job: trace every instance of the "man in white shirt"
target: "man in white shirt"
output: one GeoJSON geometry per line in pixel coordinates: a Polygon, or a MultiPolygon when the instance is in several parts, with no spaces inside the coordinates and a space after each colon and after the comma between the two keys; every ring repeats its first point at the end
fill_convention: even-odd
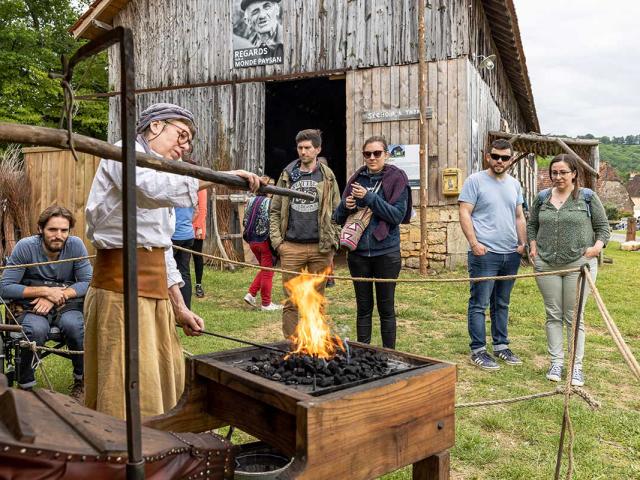
{"type": "MultiPolygon", "coordinates": [[[[137,227],[140,407],[143,417],[165,413],[176,404],[184,388],[184,361],[175,323],[180,324],[187,336],[199,335],[204,328],[203,320],[187,308],[179,289],[183,283],[172,254],[171,239],[175,226],[173,207],[196,207],[197,191],[211,184],[193,178],[139,167],[136,171],[137,203],[137,227]]],[[[122,224],[122,165],[118,162],[103,159],[95,175],[86,208],[87,236],[97,249],[93,280],[85,299],[85,404],[89,407],[119,418],[125,419],[124,348],[124,313],[122,257],[123,253],[122,224]]],[[[178,161],[191,149],[195,127],[192,112],[175,105],[163,103],[153,105],[141,113],[137,128],[136,150],[178,161]]],[[[260,179],[254,174],[241,170],[229,172],[247,179],[253,191],[260,187],[260,179]]]]}

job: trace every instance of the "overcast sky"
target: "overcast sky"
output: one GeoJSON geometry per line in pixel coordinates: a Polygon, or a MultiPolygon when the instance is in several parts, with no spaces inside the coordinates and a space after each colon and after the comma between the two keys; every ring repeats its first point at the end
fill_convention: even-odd
{"type": "Polygon", "coordinates": [[[640,0],[514,0],[538,116],[542,133],[566,134],[572,136],[589,133],[599,136],[617,136],[640,133],[640,0]]]}

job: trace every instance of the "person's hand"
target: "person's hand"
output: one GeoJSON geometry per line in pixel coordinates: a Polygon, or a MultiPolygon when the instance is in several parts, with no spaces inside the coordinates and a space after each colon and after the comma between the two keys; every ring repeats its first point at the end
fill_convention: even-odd
{"type": "Polygon", "coordinates": [[[350,195],[345,198],[345,204],[346,208],[351,210],[356,208],[356,202],[355,198],[351,195],[350,195]]]}
{"type": "Polygon", "coordinates": [[[195,229],[195,238],[199,240],[203,239],[203,229],[198,227],[198,228],[195,229]]]}
{"type": "Polygon", "coordinates": [[[368,191],[367,189],[356,182],[355,181],[352,185],[352,196],[356,199],[360,199],[364,198],[368,191]]]}
{"type": "Polygon", "coordinates": [[[249,188],[251,192],[255,193],[259,189],[262,184],[267,185],[266,179],[260,177],[254,173],[243,170],[235,170],[230,172],[229,172],[247,180],[249,184],[249,188]]]}
{"type": "Polygon", "coordinates": [[[60,287],[48,287],[46,295],[44,297],[55,305],[59,306],[63,305],[66,301],[66,297],[65,295],[64,288],[60,287]]]}
{"type": "Polygon", "coordinates": [[[487,248],[482,244],[478,242],[476,242],[471,248],[474,255],[477,256],[482,256],[486,254],[487,252],[487,248]]]}
{"type": "Polygon", "coordinates": [[[176,321],[183,329],[185,335],[190,336],[199,336],[204,328],[204,323],[203,319],[185,307],[179,310],[176,314],[176,321]]]}
{"type": "Polygon", "coordinates": [[[529,257],[533,260],[538,255],[537,250],[537,246],[535,243],[531,243],[530,245],[529,252],[529,257]]]}
{"type": "Polygon", "coordinates": [[[50,310],[54,307],[54,303],[46,298],[42,297],[38,297],[31,302],[33,312],[39,315],[44,315],[48,314],[50,310]]]}
{"type": "Polygon", "coordinates": [[[584,255],[587,259],[598,257],[602,249],[597,247],[593,246],[586,249],[584,255]]]}
{"type": "Polygon", "coordinates": [[[516,251],[519,255],[523,256],[525,253],[525,245],[518,245],[516,249],[516,251]]]}

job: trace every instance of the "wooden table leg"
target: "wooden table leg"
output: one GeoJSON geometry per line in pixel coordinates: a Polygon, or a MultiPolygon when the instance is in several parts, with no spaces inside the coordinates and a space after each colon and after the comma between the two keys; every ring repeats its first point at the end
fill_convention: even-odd
{"type": "Polygon", "coordinates": [[[450,468],[450,458],[449,451],[444,451],[431,456],[418,462],[413,464],[412,479],[415,480],[449,480],[450,468]]]}

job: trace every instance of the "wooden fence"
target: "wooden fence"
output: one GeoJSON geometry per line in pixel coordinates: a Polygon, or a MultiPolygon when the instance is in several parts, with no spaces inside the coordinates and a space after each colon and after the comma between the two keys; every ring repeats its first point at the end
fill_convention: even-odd
{"type": "Polygon", "coordinates": [[[76,224],[72,234],[82,239],[91,255],[95,252],[93,247],[86,237],[84,210],[94,176],[101,158],[79,152],[77,163],[70,151],[46,147],[23,148],[27,176],[31,184],[31,198],[30,221],[32,231],[37,232],[37,219],[39,214],[50,205],[56,204],[68,208],[73,214],[76,220],[76,224]]]}

